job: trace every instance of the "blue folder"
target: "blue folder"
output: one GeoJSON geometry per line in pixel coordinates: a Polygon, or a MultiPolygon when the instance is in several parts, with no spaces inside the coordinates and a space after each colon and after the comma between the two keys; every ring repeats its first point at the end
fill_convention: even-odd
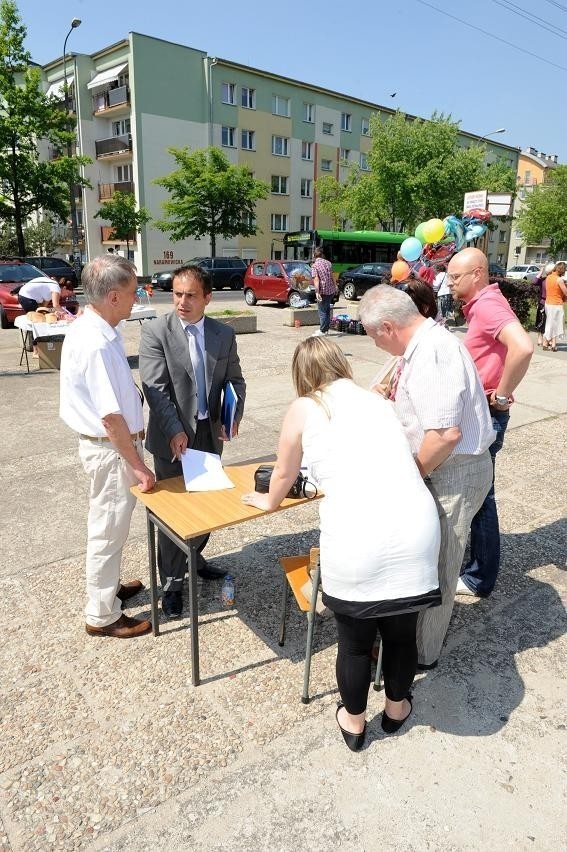
{"type": "Polygon", "coordinates": [[[237,395],[231,382],[227,381],[224,386],[223,391],[223,396],[221,408],[221,422],[225,429],[228,440],[231,440],[238,399],[237,395]]]}

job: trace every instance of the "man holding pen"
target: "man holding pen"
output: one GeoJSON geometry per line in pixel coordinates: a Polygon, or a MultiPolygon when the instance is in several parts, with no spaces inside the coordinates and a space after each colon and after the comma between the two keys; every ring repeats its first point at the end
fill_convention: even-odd
{"type": "MultiPolygon", "coordinates": [[[[143,326],[140,347],[139,367],[144,393],[150,409],[145,448],[153,455],[157,480],[183,475],[180,458],[186,450],[194,449],[221,454],[224,440],[229,440],[221,423],[221,401],[223,388],[230,380],[238,399],[232,437],[236,436],[244,408],[246,389],[240,366],[234,331],[228,326],[203,315],[212,297],[212,285],[209,274],[199,267],[183,266],[174,272],[172,281],[173,311],[143,326]]],[[[187,567],[186,556],[165,536],[158,532],[158,564],[163,591],[162,610],[167,618],[178,618],[182,613],[182,586],[187,567]]],[[[226,573],[207,564],[201,553],[209,539],[206,534],[198,545],[198,575],[209,580],[221,578],[226,573]]]]}

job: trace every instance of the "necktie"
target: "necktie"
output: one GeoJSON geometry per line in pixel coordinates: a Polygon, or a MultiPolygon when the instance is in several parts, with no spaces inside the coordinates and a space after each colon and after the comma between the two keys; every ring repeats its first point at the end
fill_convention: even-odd
{"type": "Polygon", "coordinates": [[[404,365],[404,359],[400,358],[397,364],[394,372],[392,378],[388,397],[391,401],[395,401],[397,389],[401,373],[403,369],[404,365]]]}
{"type": "Polygon", "coordinates": [[[205,367],[203,353],[199,342],[198,331],[196,325],[188,325],[186,329],[189,335],[190,349],[191,359],[195,375],[197,386],[198,405],[199,413],[205,414],[207,410],[207,401],[206,388],[205,367]]]}

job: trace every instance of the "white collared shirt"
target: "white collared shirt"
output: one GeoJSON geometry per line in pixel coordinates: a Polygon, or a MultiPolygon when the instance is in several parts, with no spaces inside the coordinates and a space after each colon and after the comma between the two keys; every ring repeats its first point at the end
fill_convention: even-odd
{"type": "MultiPolygon", "coordinates": [[[[196,362],[197,354],[194,348],[196,337],[201,350],[204,361],[205,373],[205,379],[207,383],[207,371],[204,328],[204,317],[203,315],[197,323],[191,323],[179,318],[186,336],[188,340],[189,350],[194,375],[196,375],[196,362]],[[196,329],[196,335],[187,332],[187,326],[191,326],[196,329]]],[[[202,420],[208,418],[208,408],[207,411],[198,411],[198,419],[202,420]]]]}
{"type": "Polygon", "coordinates": [[[450,455],[472,454],[477,456],[489,448],[495,437],[486,397],[478,373],[468,352],[450,332],[436,323],[433,319],[425,319],[412,337],[402,357],[404,364],[396,390],[395,409],[404,429],[414,455],[419,451],[426,431],[433,429],[442,429],[458,426],[462,436],[450,455]]]}
{"type": "Polygon", "coordinates": [[[139,392],[134,382],[121,339],[115,329],[87,305],[84,314],[74,321],[66,334],[62,350],[60,376],[60,418],[75,432],[94,437],[105,437],[106,433],[101,419],[110,414],[117,413],[123,416],[132,435],[143,429],[143,414],[139,392]]]}

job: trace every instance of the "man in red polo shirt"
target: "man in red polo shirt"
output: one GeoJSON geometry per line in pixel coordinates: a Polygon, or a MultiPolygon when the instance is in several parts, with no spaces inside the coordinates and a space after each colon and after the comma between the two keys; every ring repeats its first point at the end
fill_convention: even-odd
{"type": "MultiPolygon", "coordinates": [[[[466,248],[454,255],[448,266],[447,276],[453,297],[463,302],[463,310],[468,326],[464,341],[479,373],[488,400],[494,428],[497,436],[490,449],[494,467],[496,453],[501,449],[509,419],[509,410],[514,391],[526,374],[533,352],[533,344],[497,285],[489,283],[488,262],[483,252],[475,248],[466,248]]],[[[492,487],[471,524],[471,548],[470,557],[459,580],[456,593],[488,597],[494,588],[500,564],[500,537],[493,476],[492,487]]]]}

